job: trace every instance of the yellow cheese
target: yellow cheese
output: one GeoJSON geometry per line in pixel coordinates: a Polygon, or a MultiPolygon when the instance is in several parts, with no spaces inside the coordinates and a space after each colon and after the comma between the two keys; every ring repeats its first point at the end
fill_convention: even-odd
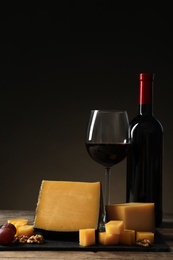
{"type": "Polygon", "coordinates": [[[117,204],[107,205],[106,208],[108,221],[111,220],[123,220],[125,229],[129,229],[137,231],[148,231],[153,232],[155,228],[154,213],[154,203],[125,203],[123,204],[117,204]]]}
{"type": "Polygon", "coordinates": [[[123,221],[119,220],[114,220],[107,222],[105,225],[105,227],[106,233],[113,234],[120,234],[124,229],[124,225],[123,221]]]}
{"type": "Polygon", "coordinates": [[[142,239],[146,239],[150,240],[151,243],[154,243],[154,232],[138,232],[140,231],[136,232],[136,241],[140,241],[142,239]]]}
{"type": "Polygon", "coordinates": [[[132,245],[135,244],[136,241],[135,236],[135,230],[129,230],[125,229],[125,230],[121,232],[120,237],[120,244],[128,245],[132,245]]]}
{"type": "Polygon", "coordinates": [[[87,228],[89,229],[80,229],[79,232],[79,244],[82,246],[87,246],[94,245],[96,241],[95,240],[95,229],[91,229],[87,228]]]}
{"type": "Polygon", "coordinates": [[[14,219],[9,219],[7,222],[12,224],[15,225],[16,228],[20,226],[27,225],[28,223],[28,219],[22,218],[16,218],[14,219]]]}
{"type": "Polygon", "coordinates": [[[55,181],[43,180],[41,184],[38,200],[37,204],[35,217],[34,222],[34,228],[37,228],[45,230],[52,231],[74,232],[80,229],[90,228],[97,229],[98,227],[100,208],[100,196],[101,186],[100,182],[82,182],[60,181],[55,181]]]}
{"type": "Polygon", "coordinates": [[[33,225],[22,225],[24,226],[19,226],[17,227],[16,236],[24,235],[29,237],[33,235],[34,233],[34,229],[33,225]]]}
{"type": "Polygon", "coordinates": [[[98,240],[99,244],[106,245],[112,245],[119,244],[119,236],[121,235],[117,234],[112,234],[105,232],[99,232],[98,235],[98,240]]]}

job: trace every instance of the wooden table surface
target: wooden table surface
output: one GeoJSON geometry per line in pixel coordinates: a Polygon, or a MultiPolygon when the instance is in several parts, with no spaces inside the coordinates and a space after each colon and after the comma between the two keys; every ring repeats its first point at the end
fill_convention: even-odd
{"type": "MultiPolygon", "coordinates": [[[[30,251],[0,251],[0,260],[6,259],[10,260],[11,259],[26,259],[24,260],[31,259],[38,259],[36,260],[43,259],[41,260],[47,259],[51,260],[52,259],[72,259],[70,260],[77,259],[96,259],[94,260],[101,259],[116,259],[131,260],[137,259],[144,260],[151,259],[149,260],[156,259],[168,259],[173,260],[173,215],[164,215],[164,220],[161,228],[158,229],[159,231],[164,237],[167,244],[170,248],[170,252],[138,252],[116,251],[100,251],[96,252],[84,251],[30,251]]],[[[7,222],[7,219],[20,217],[27,218],[32,225],[34,218],[34,211],[8,210],[0,210],[0,225],[1,225],[7,222]]]]}

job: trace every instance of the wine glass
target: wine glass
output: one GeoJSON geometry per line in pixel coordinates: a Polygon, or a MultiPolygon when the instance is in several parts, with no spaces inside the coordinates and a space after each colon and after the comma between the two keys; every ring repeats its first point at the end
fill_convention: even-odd
{"type": "Polygon", "coordinates": [[[130,142],[129,131],[129,124],[128,115],[126,111],[107,110],[91,110],[90,118],[89,119],[86,137],[86,141],[85,143],[87,151],[93,160],[102,165],[105,169],[105,194],[103,202],[103,214],[99,229],[101,230],[105,230],[106,216],[106,205],[110,205],[110,177],[111,169],[113,165],[117,164],[126,158],[130,142]]]}

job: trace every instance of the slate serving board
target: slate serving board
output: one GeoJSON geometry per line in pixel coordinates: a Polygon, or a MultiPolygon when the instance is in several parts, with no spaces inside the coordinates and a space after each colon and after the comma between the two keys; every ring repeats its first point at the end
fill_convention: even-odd
{"type": "Polygon", "coordinates": [[[6,246],[4,246],[0,245],[0,251],[36,251],[40,250],[45,251],[43,250],[62,251],[90,251],[94,252],[101,251],[121,251],[152,252],[166,252],[170,251],[169,247],[165,242],[163,237],[158,231],[155,235],[155,242],[152,246],[148,247],[144,247],[136,245],[130,246],[117,244],[119,245],[113,245],[107,246],[96,244],[96,245],[84,247],[80,246],[78,241],[52,240],[54,239],[45,239],[45,243],[41,244],[22,244],[16,243],[6,246]]]}

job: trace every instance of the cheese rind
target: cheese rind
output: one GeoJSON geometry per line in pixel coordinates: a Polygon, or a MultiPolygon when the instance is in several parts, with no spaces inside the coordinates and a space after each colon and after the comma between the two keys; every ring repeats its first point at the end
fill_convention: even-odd
{"type": "Polygon", "coordinates": [[[153,232],[155,229],[155,224],[154,217],[155,219],[154,210],[154,203],[137,203],[129,202],[131,203],[117,204],[107,205],[106,208],[108,221],[111,220],[123,220],[124,222],[124,227],[125,229],[129,229],[137,231],[148,231],[153,232]]]}
{"type": "Polygon", "coordinates": [[[53,181],[43,180],[41,184],[38,200],[37,204],[35,217],[34,222],[34,228],[52,231],[57,231],[70,232],[79,231],[79,229],[92,228],[97,229],[98,227],[100,208],[100,202],[101,186],[100,182],[83,182],[61,181],[53,181]]]}

